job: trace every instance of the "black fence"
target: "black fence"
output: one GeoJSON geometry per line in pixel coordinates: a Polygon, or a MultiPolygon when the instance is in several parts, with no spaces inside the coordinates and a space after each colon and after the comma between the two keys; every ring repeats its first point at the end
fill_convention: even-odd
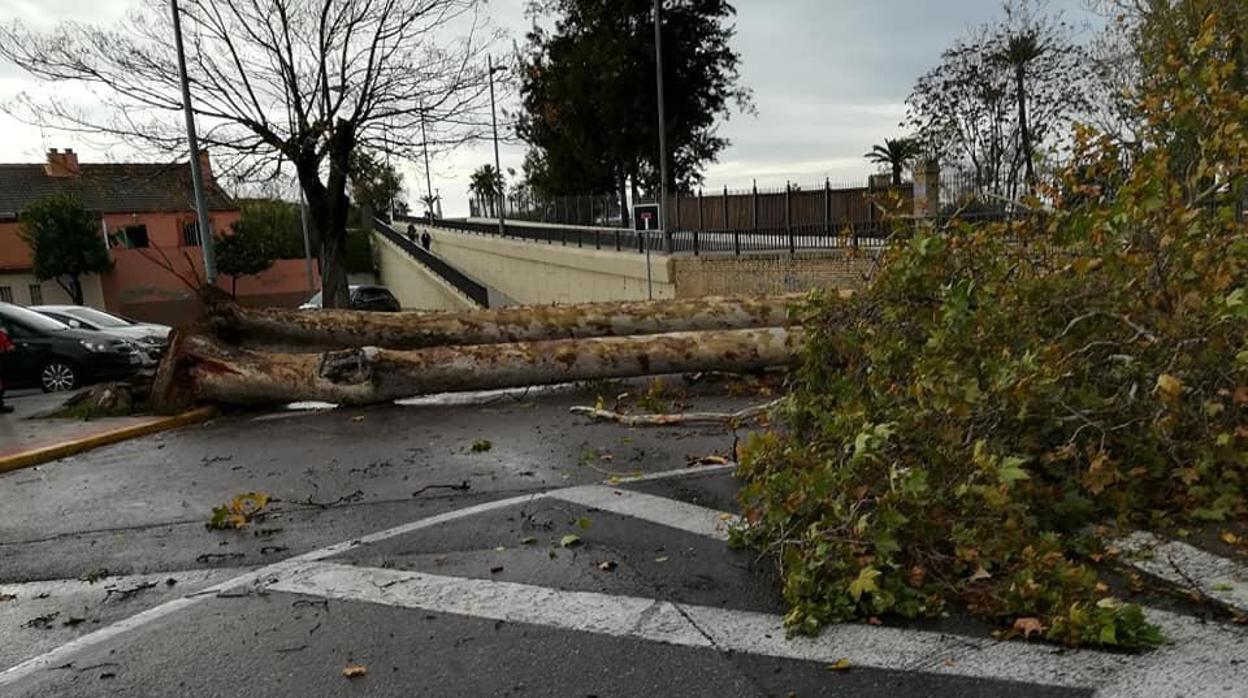
{"type": "MultiPolygon", "coordinates": [[[[381,220],[374,220],[375,230],[388,240],[398,246],[438,276],[482,307],[489,308],[489,299],[486,287],[471,279],[439,257],[426,250],[416,241],[410,239],[396,231],[381,220]]],[[[410,218],[410,222],[428,222],[423,218],[410,218]]]]}
{"type": "MultiPolygon", "coordinates": [[[[676,231],[669,235],[659,232],[641,233],[627,229],[581,228],[552,225],[542,226],[506,221],[501,232],[498,224],[438,218],[434,223],[437,227],[465,232],[562,246],[606,250],[644,252],[648,249],[657,253],[720,253],[739,254],[751,252],[784,251],[873,248],[883,247],[896,228],[894,223],[881,224],[870,230],[864,225],[837,230],[823,225],[794,226],[789,229],[748,231],[734,230],[676,231]]],[[[396,220],[405,223],[428,224],[428,219],[397,215],[396,220]]]]}

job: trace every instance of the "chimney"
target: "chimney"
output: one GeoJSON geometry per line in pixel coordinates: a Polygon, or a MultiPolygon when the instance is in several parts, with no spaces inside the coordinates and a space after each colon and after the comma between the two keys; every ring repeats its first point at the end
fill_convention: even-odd
{"type": "Polygon", "coordinates": [[[77,155],[71,148],[66,148],[63,153],[53,148],[48,151],[45,166],[45,172],[49,177],[60,178],[76,177],[81,173],[77,155]]]}
{"type": "Polygon", "coordinates": [[[206,149],[199,149],[198,158],[200,165],[202,175],[205,182],[211,182],[215,181],[215,176],[212,167],[210,156],[206,149]]]}

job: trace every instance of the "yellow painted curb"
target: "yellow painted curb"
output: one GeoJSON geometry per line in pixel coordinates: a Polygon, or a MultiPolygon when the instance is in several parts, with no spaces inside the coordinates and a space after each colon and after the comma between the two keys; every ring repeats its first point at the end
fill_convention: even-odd
{"type": "Polygon", "coordinates": [[[151,422],[117,429],[84,437],[79,439],[16,454],[9,456],[0,456],[0,473],[21,469],[82,453],[89,450],[135,438],[171,430],[206,421],[217,415],[216,408],[205,407],[151,422]]]}

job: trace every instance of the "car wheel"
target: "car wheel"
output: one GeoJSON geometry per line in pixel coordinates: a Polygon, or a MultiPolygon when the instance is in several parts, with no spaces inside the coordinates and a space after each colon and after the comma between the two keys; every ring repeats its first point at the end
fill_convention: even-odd
{"type": "Polygon", "coordinates": [[[68,362],[57,359],[45,363],[40,373],[40,384],[44,392],[60,392],[72,390],[78,386],[79,379],[75,367],[68,362]]]}

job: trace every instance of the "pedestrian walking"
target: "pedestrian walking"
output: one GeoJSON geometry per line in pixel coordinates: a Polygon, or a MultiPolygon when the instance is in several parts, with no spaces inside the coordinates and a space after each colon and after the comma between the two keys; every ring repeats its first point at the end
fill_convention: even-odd
{"type": "Polygon", "coordinates": [[[409,242],[415,244],[417,239],[416,230],[414,224],[409,224],[406,231],[409,242]]]}
{"type": "Polygon", "coordinates": [[[421,237],[421,241],[423,246],[426,251],[430,251],[431,249],[432,237],[426,229],[421,237]]]}
{"type": "Polygon", "coordinates": [[[0,414],[8,414],[14,411],[13,407],[5,404],[4,399],[4,358],[5,354],[14,350],[14,346],[9,336],[3,328],[0,328],[0,414]]]}

